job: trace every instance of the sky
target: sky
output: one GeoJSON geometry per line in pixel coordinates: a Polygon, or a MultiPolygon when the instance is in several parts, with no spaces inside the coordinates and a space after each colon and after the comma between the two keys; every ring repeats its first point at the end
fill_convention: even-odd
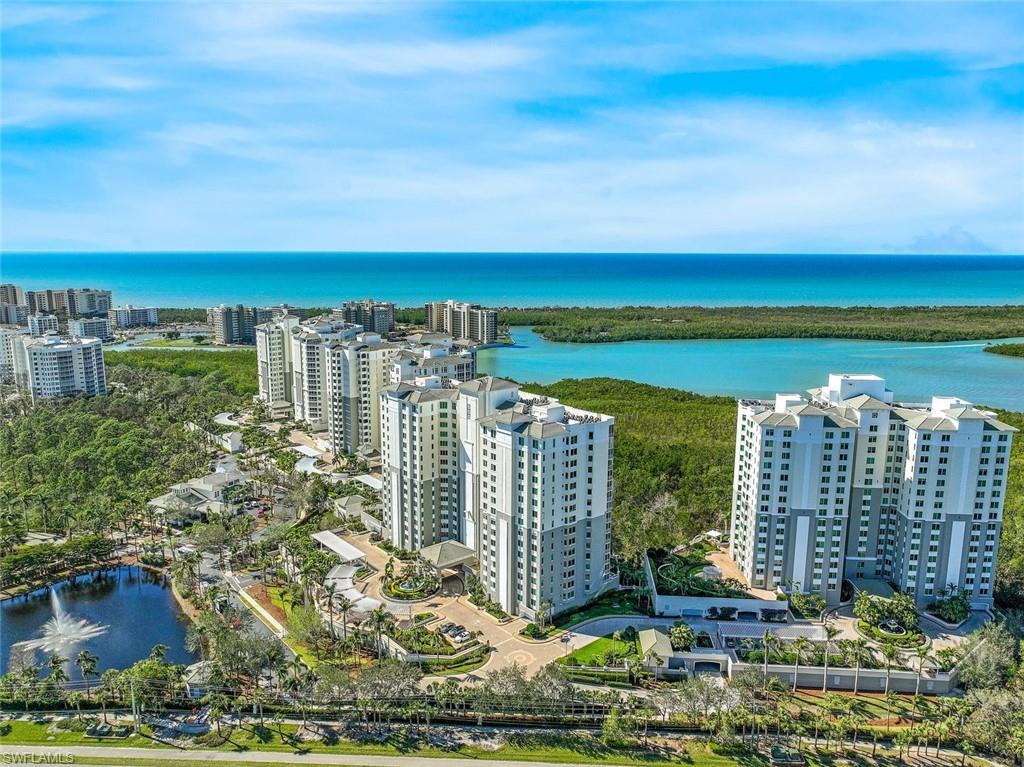
{"type": "Polygon", "coordinates": [[[11,251],[264,250],[904,253],[1024,253],[1024,4],[624,3],[259,3],[2,3],[1,247],[11,251]]]}

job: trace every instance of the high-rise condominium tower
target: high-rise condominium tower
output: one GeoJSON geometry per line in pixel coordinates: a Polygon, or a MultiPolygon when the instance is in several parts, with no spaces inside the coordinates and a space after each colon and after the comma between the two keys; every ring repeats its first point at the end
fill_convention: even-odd
{"type": "Polygon", "coordinates": [[[887,580],[925,605],[950,587],[964,591],[978,607],[992,604],[995,565],[1014,428],[956,397],[933,397],[930,404],[898,404],[882,378],[869,375],[831,374],[826,387],[809,390],[809,396],[778,394],[774,401],[746,400],[739,402],[731,545],[731,554],[753,586],[820,593],[831,603],[838,603],[843,580],[887,580]]]}

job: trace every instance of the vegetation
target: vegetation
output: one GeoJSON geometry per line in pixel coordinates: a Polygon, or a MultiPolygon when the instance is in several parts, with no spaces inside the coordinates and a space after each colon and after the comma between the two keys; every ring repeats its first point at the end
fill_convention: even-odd
{"type": "Polygon", "coordinates": [[[628,629],[603,636],[557,660],[560,664],[572,666],[588,666],[621,667],[628,661],[634,664],[640,662],[640,650],[638,640],[638,633],[630,626],[628,629]]]}
{"type": "Polygon", "coordinates": [[[172,353],[155,350],[106,351],[104,356],[108,366],[124,365],[135,368],[145,368],[163,371],[181,377],[207,379],[217,383],[230,394],[241,396],[255,394],[258,390],[255,349],[211,352],[200,350],[185,350],[172,353]]]}
{"type": "Polygon", "coordinates": [[[970,615],[971,610],[969,597],[954,587],[950,589],[944,589],[939,593],[939,599],[927,606],[927,611],[949,624],[958,624],[966,620],[970,615]]]}
{"type": "Polygon", "coordinates": [[[790,608],[794,615],[804,618],[814,620],[818,618],[826,606],[826,601],[824,597],[816,593],[795,592],[788,595],[789,604],[790,608]]]}
{"type": "Polygon", "coordinates": [[[990,353],[1016,357],[1024,357],[1024,344],[1018,343],[1014,344],[1006,343],[1001,344],[992,344],[984,346],[984,351],[990,353]]]}
{"type": "Polygon", "coordinates": [[[703,596],[742,599],[751,597],[742,584],[733,579],[717,579],[703,577],[703,568],[707,565],[704,548],[679,554],[653,551],[651,565],[653,570],[658,594],[681,596],[703,596]]]}
{"type": "Polygon", "coordinates": [[[206,308],[158,308],[158,315],[161,324],[205,324],[207,321],[207,312],[206,308]]]}
{"type": "Polygon", "coordinates": [[[716,338],[836,338],[905,341],[942,341],[972,339],[1006,338],[1024,335],[1024,305],[994,307],[965,306],[955,307],[829,307],[807,306],[783,307],[680,307],[554,308],[502,310],[498,321],[507,326],[528,325],[549,340],[581,343],[716,338]]]}

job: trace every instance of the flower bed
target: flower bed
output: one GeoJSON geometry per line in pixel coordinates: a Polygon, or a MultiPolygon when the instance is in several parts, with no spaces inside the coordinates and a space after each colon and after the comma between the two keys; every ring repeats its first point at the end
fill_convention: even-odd
{"type": "Polygon", "coordinates": [[[907,632],[902,635],[888,633],[860,619],[857,624],[857,629],[860,633],[868,638],[881,643],[889,643],[904,649],[918,648],[926,643],[926,637],[920,632],[907,632]]]}

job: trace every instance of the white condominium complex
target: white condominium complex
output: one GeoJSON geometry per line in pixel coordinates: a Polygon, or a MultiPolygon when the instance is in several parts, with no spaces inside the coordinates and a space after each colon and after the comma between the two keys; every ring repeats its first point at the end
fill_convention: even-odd
{"type": "Polygon", "coordinates": [[[384,476],[383,498],[385,508],[391,511],[391,542],[396,546],[413,552],[442,541],[459,538],[458,449],[456,404],[459,392],[449,384],[444,384],[439,377],[419,378],[415,383],[399,383],[384,390],[381,396],[381,457],[384,476]]]}
{"type": "Polygon", "coordinates": [[[114,337],[109,319],[101,317],[86,318],[72,319],[68,321],[68,329],[69,335],[77,337],[94,337],[103,340],[110,340],[114,337]]]}
{"type": "Polygon", "coordinates": [[[207,320],[216,343],[221,344],[255,344],[255,326],[270,321],[274,316],[274,310],[269,308],[248,307],[241,305],[230,306],[222,304],[216,307],[207,308],[207,320]]]}
{"type": "Polygon", "coordinates": [[[949,586],[963,590],[977,607],[993,603],[994,573],[1013,430],[993,415],[955,397],[934,397],[930,405],[898,404],[882,378],[869,375],[831,374],[827,386],[809,390],[809,397],[780,393],[774,401],[744,400],[739,403],[731,544],[731,554],[753,586],[820,593],[831,603],[838,602],[843,580],[887,580],[924,606],[949,586]]]}
{"type": "Polygon", "coordinates": [[[105,316],[111,306],[111,291],[88,288],[72,288],[68,289],[33,291],[26,291],[23,298],[31,313],[55,313],[70,317],[79,316],[105,316]]]}
{"type": "Polygon", "coordinates": [[[62,338],[53,334],[42,337],[23,336],[15,342],[14,371],[16,384],[29,391],[33,400],[78,394],[97,395],[106,393],[106,386],[102,344],[97,338],[62,338]]]}
{"type": "Polygon", "coordinates": [[[128,305],[124,307],[111,308],[106,315],[113,326],[125,328],[143,326],[151,326],[159,324],[158,317],[158,310],[154,307],[135,307],[128,305]]]}
{"type": "Polygon", "coordinates": [[[41,336],[51,332],[56,333],[59,329],[59,319],[54,315],[38,314],[28,315],[27,321],[29,332],[32,336],[41,336]]]}
{"type": "Polygon", "coordinates": [[[293,397],[292,330],[299,325],[299,318],[287,315],[256,326],[255,331],[258,365],[259,399],[268,404],[292,403],[293,397]]]}
{"type": "Polygon", "coordinates": [[[385,335],[395,330],[395,307],[393,303],[376,301],[371,298],[363,300],[345,302],[341,308],[333,311],[332,315],[347,322],[360,325],[367,331],[385,335]]]}
{"type": "Polygon", "coordinates": [[[497,338],[497,314],[495,310],[482,308],[479,304],[472,304],[448,300],[443,302],[430,302],[425,305],[426,315],[426,326],[429,330],[447,333],[457,339],[467,339],[483,343],[493,343],[497,338]]]}
{"type": "Polygon", "coordinates": [[[389,383],[391,361],[402,345],[398,343],[383,341],[379,333],[360,333],[355,340],[332,342],[328,348],[328,422],[329,440],[334,452],[357,453],[370,453],[380,449],[380,394],[389,383]]]}
{"type": "Polygon", "coordinates": [[[451,337],[445,335],[429,333],[407,337],[405,347],[393,357],[389,376],[391,384],[432,376],[463,382],[471,380],[476,377],[476,351],[471,348],[454,350],[451,337]]]}
{"type": "Polygon", "coordinates": [[[445,538],[457,539],[476,553],[480,579],[486,593],[509,613],[535,618],[542,609],[553,615],[592,600],[613,582],[609,571],[614,418],[567,407],[554,400],[521,392],[516,384],[489,376],[457,385],[457,394],[436,378],[420,379],[419,385],[400,384],[389,388],[382,397],[381,451],[385,474],[391,484],[386,506],[390,510],[393,540],[406,548],[429,545],[445,538]],[[454,404],[457,418],[450,416],[454,404]]]}
{"type": "Polygon", "coordinates": [[[342,322],[315,321],[291,326],[292,401],[295,420],[307,422],[314,431],[327,429],[330,396],[328,380],[329,363],[328,348],[332,343],[356,338],[362,330],[360,326],[342,322]]]}
{"type": "Polygon", "coordinates": [[[21,339],[29,333],[27,328],[15,325],[0,325],[0,383],[9,383],[14,381],[15,361],[15,354],[22,354],[21,339]]]}

